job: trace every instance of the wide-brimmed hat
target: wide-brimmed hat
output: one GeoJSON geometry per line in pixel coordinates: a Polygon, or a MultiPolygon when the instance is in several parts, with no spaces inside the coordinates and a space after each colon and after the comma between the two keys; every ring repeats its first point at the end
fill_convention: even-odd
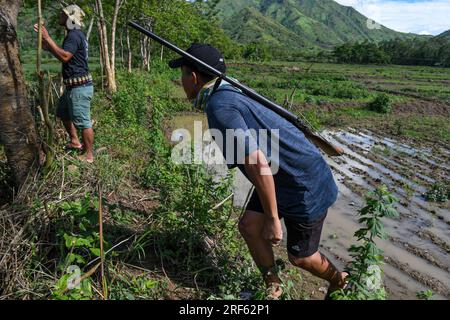
{"type": "Polygon", "coordinates": [[[62,9],[64,13],[68,16],[67,27],[70,29],[79,29],[84,26],[83,20],[85,16],[85,15],[84,11],[77,5],[73,4],[62,9]]]}

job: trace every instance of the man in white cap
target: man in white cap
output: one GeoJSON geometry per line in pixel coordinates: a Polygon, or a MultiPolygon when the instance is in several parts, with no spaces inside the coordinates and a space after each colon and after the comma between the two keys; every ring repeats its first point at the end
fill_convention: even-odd
{"type": "MultiPolygon", "coordinates": [[[[56,58],[62,62],[62,71],[64,82],[66,88],[58,103],[56,114],[62,121],[69,135],[70,140],[66,147],[67,149],[81,151],[84,153],[78,158],[83,162],[93,163],[94,159],[93,149],[94,137],[90,112],[93,93],[93,88],[92,77],[89,73],[88,64],[88,43],[85,35],[81,29],[83,25],[83,19],[85,15],[81,8],[76,5],[69,5],[61,10],[59,23],[66,28],[67,34],[64,40],[62,47],[59,47],[49,35],[45,27],[42,25],[42,38],[43,48],[53,54],[56,58]],[[77,132],[79,129],[82,133],[83,145],[80,141],[77,132]]],[[[37,33],[38,26],[36,23],[34,28],[37,33]]]]}

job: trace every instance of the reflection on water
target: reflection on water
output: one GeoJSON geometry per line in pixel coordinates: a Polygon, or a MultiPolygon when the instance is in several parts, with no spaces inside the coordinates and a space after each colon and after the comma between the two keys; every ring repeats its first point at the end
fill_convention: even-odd
{"type": "MultiPolygon", "coordinates": [[[[197,113],[190,113],[174,116],[170,123],[171,133],[172,133],[179,129],[186,129],[193,138],[195,134],[200,134],[195,132],[194,133],[195,123],[201,121],[202,135],[208,128],[207,119],[205,114],[197,113]]],[[[251,188],[251,184],[245,176],[238,170],[234,170],[235,173],[233,189],[234,195],[234,205],[240,207],[244,205],[248,194],[251,188]]],[[[217,180],[229,173],[226,164],[216,165],[218,164],[210,164],[206,167],[216,174],[217,180]]],[[[215,142],[204,142],[203,150],[209,150],[210,148],[209,144],[215,142]]],[[[218,147],[214,147],[215,150],[218,150],[218,147]]],[[[223,159],[223,156],[219,156],[223,159]]],[[[180,137],[173,137],[176,138],[180,137]]],[[[172,139],[175,140],[179,139],[172,139]]]]}

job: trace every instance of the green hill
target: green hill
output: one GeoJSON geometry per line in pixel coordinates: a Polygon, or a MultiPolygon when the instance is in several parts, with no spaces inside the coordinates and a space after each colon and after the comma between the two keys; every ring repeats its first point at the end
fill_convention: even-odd
{"type": "Polygon", "coordinates": [[[294,47],[298,48],[303,47],[308,47],[309,45],[308,41],[303,37],[299,35],[273,20],[265,16],[256,9],[251,7],[249,8],[245,8],[237,14],[233,15],[230,19],[234,23],[227,23],[227,27],[226,30],[233,39],[241,43],[248,43],[262,41],[269,46],[279,46],[283,43],[289,47],[294,47]]]}
{"type": "Polygon", "coordinates": [[[350,41],[379,41],[400,38],[410,38],[416,35],[397,32],[382,26],[374,29],[366,17],[351,7],[343,6],[332,0],[221,0],[216,4],[216,9],[223,28],[235,39],[243,43],[247,43],[255,41],[265,41],[274,46],[287,46],[291,48],[317,47],[328,48],[350,41]]]}
{"type": "Polygon", "coordinates": [[[449,30],[447,31],[446,31],[437,36],[437,38],[446,38],[450,39],[450,30],[449,30]]]}

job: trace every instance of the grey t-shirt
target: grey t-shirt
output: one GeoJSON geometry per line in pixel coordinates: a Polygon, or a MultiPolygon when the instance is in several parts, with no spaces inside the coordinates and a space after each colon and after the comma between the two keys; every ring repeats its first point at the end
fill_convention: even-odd
{"type": "Polygon", "coordinates": [[[218,129],[224,138],[221,148],[229,168],[238,167],[246,175],[242,157],[247,156],[256,150],[261,150],[270,161],[272,166],[279,169],[274,176],[279,214],[283,217],[300,222],[312,222],[323,217],[329,208],[337,199],[338,190],[330,168],[318,150],[297,127],[279,115],[243,94],[230,85],[220,87],[209,99],[205,109],[210,129],[218,129]],[[227,146],[226,140],[227,129],[241,129],[234,137],[234,142],[232,146],[227,146]],[[261,129],[265,129],[269,141],[265,143],[264,134],[259,134],[261,129]],[[252,129],[257,132],[250,135],[248,129],[252,129]],[[239,154],[239,148],[244,151],[239,154]],[[275,144],[278,139],[278,148],[275,144]],[[271,140],[275,135],[277,139],[271,140]]]}

